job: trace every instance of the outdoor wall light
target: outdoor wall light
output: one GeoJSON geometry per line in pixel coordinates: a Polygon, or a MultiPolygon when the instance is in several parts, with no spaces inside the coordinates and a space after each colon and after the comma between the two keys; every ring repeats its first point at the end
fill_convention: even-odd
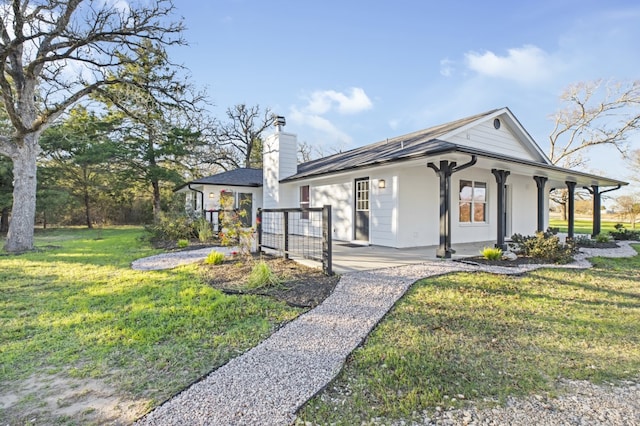
{"type": "Polygon", "coordinates": [[[382,189],[386,188],[386,181],[383,179],[379,179],[378,182],[378,186],[381,190],[382,189]]]}
{"type": "Polygon", "coordinates": [[[208,196],[210,199],[214,198],[215,196],[215,194],[211,192],[210,192],[208,196]]]}

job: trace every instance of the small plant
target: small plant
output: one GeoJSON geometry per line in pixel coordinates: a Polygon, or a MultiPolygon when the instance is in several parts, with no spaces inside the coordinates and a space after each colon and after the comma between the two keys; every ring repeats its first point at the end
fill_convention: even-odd
{"type": "Polygon", "coordinates": [[[222,253],[217,251],[213,251],[209,253],[204,262],[207,264],[211,264],[216,265],[222,264],[226,256],[222,253]]]}
{"type": "Polygon", "coordinates": [[[185,248],[189,245],[189,241],[186,239],[179,239],[177,242],[177,247],[180,248],[185,248]]]}
{"type": "Polygon", "coordinates": [[[254,289],[257,288],[273,286],[280,284],[280,280],[265,261],[260,261],[253,267],[251,272],[248,278],[247,287],[254,289]]]}
{"type": "Polygon", "coordinates": [[[602,233],[601,233],[597,235],[596,234],[595,241],[599,243],[605,243],[610,242],[611,238],[610,235],[602,233]]]}
{"type": "Polygon", "coordinates": [[[503,252],[501,248],[493,247],[485,247],[481,252],[482,256],[486,259],[491,260],[499,260],[502,258],[503,252]]]}
{"type": "Polygon", "coordinates": [[[593,245],[593,241],[589,236],[585,235],[578,235],[574,238],[574,242],[577,246],[584,247],[589,247],[593,245]]]}
{"type": "Polygon", "coordinates": [[[640,240],[640,231],[632,230],[625,229],[623,224],[617,223],[614,227],[616,231],[610,231],[611,237],[615,240],[640,240]]]}
{"type": "Polygon", "coordinates": [[[200,218],[195,222],[196,229],[198,236],[199,241],[203,243],[211,240],[213,236],[213,232],[211,224],[204,218],[200,218]]]}

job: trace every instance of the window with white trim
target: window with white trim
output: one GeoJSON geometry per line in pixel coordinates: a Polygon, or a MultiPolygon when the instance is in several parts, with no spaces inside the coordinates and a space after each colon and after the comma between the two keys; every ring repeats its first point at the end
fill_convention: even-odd
{"type": "Polygon", "coordinates": [[[467,180],[460,180],[459,203],[459,223],[486,223],[487,219],[486,196],[487,186],[486,182],[473,181],[467,180]]]}
{"type": "MultiPolygon", "coordinates": [[[[310,190],[309,185],[305,185],[300,187],[300,208],[304,209],[308,209],[310,206],[310,190]]],[[[304,210],[301,214],[301,219],[309,219],[309,212],[304,210]]]]}

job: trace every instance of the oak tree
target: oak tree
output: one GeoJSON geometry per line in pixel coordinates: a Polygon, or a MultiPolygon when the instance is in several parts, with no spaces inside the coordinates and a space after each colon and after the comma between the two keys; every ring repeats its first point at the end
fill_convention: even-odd
{"type": "Polygon", "coordinates": [[[132,64],[138,61],[141,47],[146,40],[158,45],[181,44],[183,26],[180,20],[173,20],[174,6],[172,0],[132,0],[128,2],[99,2],[87,0],[7,0],[0,4],[0,97],[12,125],[12,134],[0,136],[0,153],[12,159],[14,180],[12,216],[4,250],[15,252],[33,249],[33,232],[36,202],[37,160],[41,152],[39,141],[41,133],[69,108],[97,90],[113,84],[137,85],[125,75],[118,75],[114,70],[126,64],[132,64]]]}
{"type": "MultiPolygon", "coordinates": [[[[562,107],[553,115],[554,127],[549,136],[549,158],[552,164],[567,168],[585,168],[588,163],[588,153],[591,148],[599,146],[608,146],[616,150],[624,157],[628,156],[629,140],[640,128],[640,81],[611,81],[597,80],[572,84],[565,89],[561,96],[562,107]]],[[[566,207],[568,194],[566,189],[555,189],[550,198],[562,207],[563,216],[566,221],[566,207]]]]}

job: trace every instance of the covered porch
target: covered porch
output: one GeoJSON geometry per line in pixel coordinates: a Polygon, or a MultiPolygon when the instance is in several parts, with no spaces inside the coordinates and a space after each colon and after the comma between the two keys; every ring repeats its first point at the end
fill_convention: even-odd
{"type": "Polygon", "coordinates": [[[439,244],[436,248],[436,256],[440,258],[451,258],[457,251],[452,249],[452,205],[457,196],[456,190],[452,188],[452,174],[475,167],[490,171],[496,181],[492,185],[495,195],[491,201],[495,206],[495,217],[488,218],[496,223],[496,235],[492,245],[506,250],[505,240],[509,237],[507,225],[512,212],[507,202],[507,187],[511,176],[520,176],[531,180],[531,185],[535,185],[535,205],[537,219],[535,232],[544,231],[548,225],[549,194],[554,189],[567,191],[567,200],[568,238],[574,238],[575,220],[575,206],[576,190],[583,189],[591,195],[593,206],[593,222],[592,237],[601,233],[601,198],[604,193],[617,190],[628,183],[587,173],[566,169],[555,166],[491,154],[467,148],[457,148],[448,154],[439,156],[436,161],[429,162],[426,166],[434,171],[439,180],[439,244]]]}

